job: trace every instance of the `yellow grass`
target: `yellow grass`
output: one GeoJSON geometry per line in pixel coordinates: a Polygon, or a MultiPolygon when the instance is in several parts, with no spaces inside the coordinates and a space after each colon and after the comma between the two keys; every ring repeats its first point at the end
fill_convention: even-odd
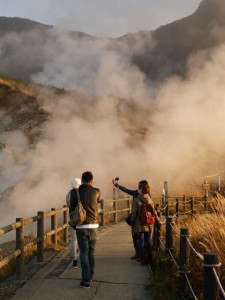
{"type": "Polygon", "coordinates": [[[225,266],[225,247],[224,249],[225,241],[225,198],[219,195],[214,200],[214,205],[211,209],[215,212],[209,214],[197,215],[186,223],[186,227],[189,228],[190,235],[190,239],[199,252],[203,253],[208,252],[215,252],[218,254],[220,262],[225,266]]]}

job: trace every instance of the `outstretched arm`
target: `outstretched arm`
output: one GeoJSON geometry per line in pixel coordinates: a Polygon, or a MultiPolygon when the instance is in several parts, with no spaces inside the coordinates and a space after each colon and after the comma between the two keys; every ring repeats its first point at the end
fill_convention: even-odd
{"type": "Polygon", "coordinates": [[[125,187],[118,184],[117,187],[122,191],[132,196],[136,195],[137,194],[137,190],[132,190],[128,189],[125,187]]]}

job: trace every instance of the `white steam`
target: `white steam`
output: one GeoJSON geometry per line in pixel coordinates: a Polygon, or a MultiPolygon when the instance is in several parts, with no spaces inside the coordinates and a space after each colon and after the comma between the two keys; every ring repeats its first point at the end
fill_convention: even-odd
{"type": "MultiPolygon", "coordinates": [[[[224,60],[224,47],[216,49],[209,54],[210,60],[206,60],[203,53],[191,59],[189,65],[190,71],[187,79],[171,78],[152,95],[152,87],[148,85],[144,74],[131,64],[132,53],[141,47],[137,42],[137,49],[130,49],[121,42],[115,45],[112,40],[73,40],[68,35],[54,33],[57,38],[46,43],[43,49],[45,64],[44,69],[33,74],[31,78],[37,82],[79,91],[56,97],[53,103],[46,99],[41,105],[50,112],[52,117],[42,128],[44,135],[34,150],[24,157],[20,151],[20,160],[6,154],[6,150],[1,150],[1,170],[6,171],[4,185],[13,183],[8,179],[20,172],[18,178],[23,179],[12,192],[10,202],[14,208],[12,217],[29,216],[39,210],[45,210],[65,204],[65,195],[70,188],[70,180],[74,177],[80,177],[83,171],[90,170],[94,172],[94,184],[102,190],[102,198],[108,200],[112,195],[111,179],[119,175],[121,184],[135,190],[139,180],[148,179],[154,193],[161,194],[164,179],[168,181],[171,189],[185,192],[193,182],[201,185],[202,181],[201,177],[211,172],[223,170],[225,142],[224,125],[225,98],[223,83],[225,75],[224,60]],[[6,160],[7,168],[3,165],[6,160]]],[[[19,141],[19,148],[26,152],[19,141]]],[[[21,141],[19,134],[16,138],[21,141]]],[[[7,223],[3,217],[3,224],[7,223]]]]}

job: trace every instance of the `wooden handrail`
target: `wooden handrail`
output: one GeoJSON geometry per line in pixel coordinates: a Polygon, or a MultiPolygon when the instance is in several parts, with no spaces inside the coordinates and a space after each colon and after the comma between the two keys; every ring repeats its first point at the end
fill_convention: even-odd
{"type": "MultiPolygon", "coordinates": [[[[24,251],[29,247],[37,246],[37,259],[40,263],[44,258],[44,252],[45,240],[50,236],[55,245],[57,242],[57,233],[63,232],[62,237],[64,241],[68,241],[68,221],[69,217],[68,214],[69,208],[65,206],[57,209],[53,208],[48,213],[40,212],[35,216],[24,219],[18,219],[18,222],[13,223],[2,228],[0,228],[0,236],[4,235],[11,231],[16,230],[17,234],[17,249],[11,254],[1,260],[0,261],[0,269],[9,263],[13,259],[21,257],[24,255],[24,251]],[[23,227],[36,222],[37,224],[37,237],[32,241],[30,243],[24,244],[23,235],[23,227]],[[44,228],[45,219],[47,219],[51,217],[51,229],[46,232],[44,228]],[[63,225],[58,226],[57,216],[62,213],[63,225]]],[[[124,213],[130,214],[132,207],[132,198],[127,197],[125,198],[116,199],[105,201],[103,198],[100,203],[99,214],[101,226],[105,226],[106,221],[105,217],[113,214],[113,222],[117,223],[119,214],[124,213]],[[119,207],[121,203],[125,203],[126,207],[119,207]]],[[[194,208],[199,206],[199,202],[201,202],[203,210],[206,206],[206,200],[209,201],[204,197],[193,197],[189,198],[183,195],[180,197],[171,197],[167,195],[167,200],[174,199],[175,214],[178,219],[179,214],[182,215],[187,213],[186,208],[190,206],[190,211],[194,213],[194,208]],[[183,212],[178,211],[183,207],[183,212]]],[[[169,215],[172,205],[168,201],[166,208],[160,210],[167,216],[169,215]]],[[[20,259],[22,260],[16,259],[21,265],[19,269],[19,277],[22,276],[22,266],[24,258],[20,259]]],[[[122,218],[125,218],[124,214],[122,218]]]]}
{"type": "MultiPolygon", "coordinates": [[[[45,240],[49,237],[51,237],[53,243],[57,244],[57,234],[61,232],[63,233],[62,237],[64,241],[68,241],[68,222],[69,218],[68,215],[69,209],[65,206],[57,209],[53,208],[47,213],[42,212],[38,212],[36,216],[30,217],[26,219],[17,219],[18,221],[2,228],[0,228],[0,236],[8,233],[16,229],[17,237],[16,236],[17,244],[17,248],[14,252],[0,260],[0,269],[5,266],[9,264],[12,260],[16,259],[17,268],[17,272],[18,278],[23,278],[24,251],[33,246],[37,245],[37,258],[38,262],[42,262],[44,258],[44,254],[45,240]],[[29,243],[25,244],[24,239],[24,227],[35,222],[37,223],[37,237],[29,243]],[[44,227],[45,220],[49,218],[51,219],[51,229],[45,232],[44,227]],[[57,215],[63,214],[63,218],[62,225],[58,225],[57,215]]],[[[100,225],[103,226],[105,225],[105,215],[112,214],[114,215],[114,221],[117,222],[118,214],[124,212],[130,212],[131,208],[131,198],[128,197],[120,199],[115,199],[107,201],[101,200],[101,208],[98,209],[100,220],[100,225]],[[114,208],[120,203],[124,203],[128,204],[126,208],[114,209],[109,210],[111,211],[106,211],[106,207],[112,203],[114,208]]]]}

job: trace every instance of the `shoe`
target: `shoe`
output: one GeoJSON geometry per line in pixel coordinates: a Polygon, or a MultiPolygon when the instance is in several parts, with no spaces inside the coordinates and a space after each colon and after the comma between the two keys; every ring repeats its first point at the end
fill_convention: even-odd
{"type": "Polygon", "coordinates": [[[81,287],[85,289],[90,289],[90,284],[84,282],[80,282],[80,287],[81,287]]]}
{"type": "Polygon", "coordinates": [[[73,260],[73,268],[77,269],[78,267],[78,260],[73,260]]]}
{"type": "Polygon", "coordinates": [[[136,253],[134,256],[130,257],[130,259],[135,260],[139,259],[139,257],[136,253]]]}

